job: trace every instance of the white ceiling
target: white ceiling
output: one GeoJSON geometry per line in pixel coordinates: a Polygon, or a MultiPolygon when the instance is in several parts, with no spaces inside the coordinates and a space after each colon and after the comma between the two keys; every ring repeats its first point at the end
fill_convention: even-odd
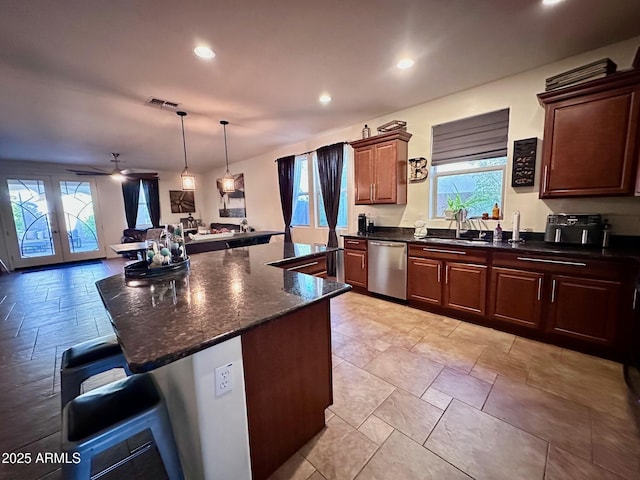
{"type": "Polygon", "coordinates": [[[121,152],[122,168],[182,170],[183,158],[179,118],[175,113],[144,106],[150,96],[177,102],[188,113],[185,124],[190,169],[200,173],[225,163],[220,120],[227,119],[230,162],[244,160],[334,128],[352,125],[436,98],[640,34],[640,0],[568,0],[551,8],[542,6],[540,0],[270,0],[201,1],[187,0],[121,0],[99,1],[75,0],[2,0],[0,11],[0,159],[45,161],[110,168],[110,152],[121,152]],[[191,52],[196,43],[208,43],[218,55],[211,61],[202,61],[191,52]],[[416,66],[403,72],[395,68],[396,61],[406,54],[416,59],[416,66]],[[328,105],[320,105],[316,98],[325,91],[335,99],[328,105]]]}

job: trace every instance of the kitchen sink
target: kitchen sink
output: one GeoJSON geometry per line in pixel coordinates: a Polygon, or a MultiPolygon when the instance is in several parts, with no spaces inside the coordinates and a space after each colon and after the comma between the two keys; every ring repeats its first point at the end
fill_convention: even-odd
{"type": "Polygon", "coordinates": [[[474,244],[480,245],[484,244],[488,244],[491,242],[488,240],[475,238],[473,239],[462,239],[447,237],[449,238],[433,237],[428,237],[424,239],[425,241],[441,243],[458,244],[474,244]]]}

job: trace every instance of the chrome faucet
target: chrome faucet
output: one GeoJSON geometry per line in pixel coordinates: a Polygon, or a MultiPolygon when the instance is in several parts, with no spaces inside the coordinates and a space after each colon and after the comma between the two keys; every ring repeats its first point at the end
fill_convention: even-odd
{"type": "Polygon", "coordinates": [[[467,213],[468,213],[466,209],[461,209],[456,212],[454,216],[456,221],[456,238],[461,238],[461,234],[468,232],[468,224],[467,213]]]}

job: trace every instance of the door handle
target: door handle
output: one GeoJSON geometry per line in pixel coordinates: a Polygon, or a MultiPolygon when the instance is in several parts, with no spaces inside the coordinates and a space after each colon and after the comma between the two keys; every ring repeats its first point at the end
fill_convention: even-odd
{"type": "Polygon", "coordinates": [[[556,282],[555,278],[552,282],[552,292],[551,303],[553,303],[555,302],[556,288],[556,282]]]}
{"type": "Polygon", "coordinates": [[[538,280],[538,294],[537,298],[539,302],[541,299],[542,282],[542,278],[540,277],[538,280]]]}
{"type": "Polygon", "coordinates": [[[437,278],[438,283],[441,283],[441,264],[438,264],[437,278]]]}
{"type": "Polygon", "coordinates": [[[447,264],[445,268],[445,284],[448,284],[448,279],[449,265],[447,264]]]}
{"type": "Polygon", "coordinates": [[[365,268],[365,258],[363,254],[361,257],[361,269],[364,270],[365,268]]]}

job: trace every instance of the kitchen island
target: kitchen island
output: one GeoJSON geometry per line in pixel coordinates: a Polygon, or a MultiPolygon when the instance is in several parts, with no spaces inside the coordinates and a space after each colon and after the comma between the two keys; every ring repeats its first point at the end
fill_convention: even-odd
{"type": "Polygon", "coordinates": [[[192,257],[189,272],[153,280],[128,280],[122,275],[113,276],[96,283],[132,372],[152,371],[165,395],[186,478],[227,479],[265,478],[324,426],[324,411],[332,402],[330,326],[330,298],[348,291],[350,286],[268,264],[293,259],[313,258],[334,250],[310,245],[275,243],[199,254],[192,257]],[[219,366],[229,372],[225,393],[217,392],[216,370],[219,366]]]}

